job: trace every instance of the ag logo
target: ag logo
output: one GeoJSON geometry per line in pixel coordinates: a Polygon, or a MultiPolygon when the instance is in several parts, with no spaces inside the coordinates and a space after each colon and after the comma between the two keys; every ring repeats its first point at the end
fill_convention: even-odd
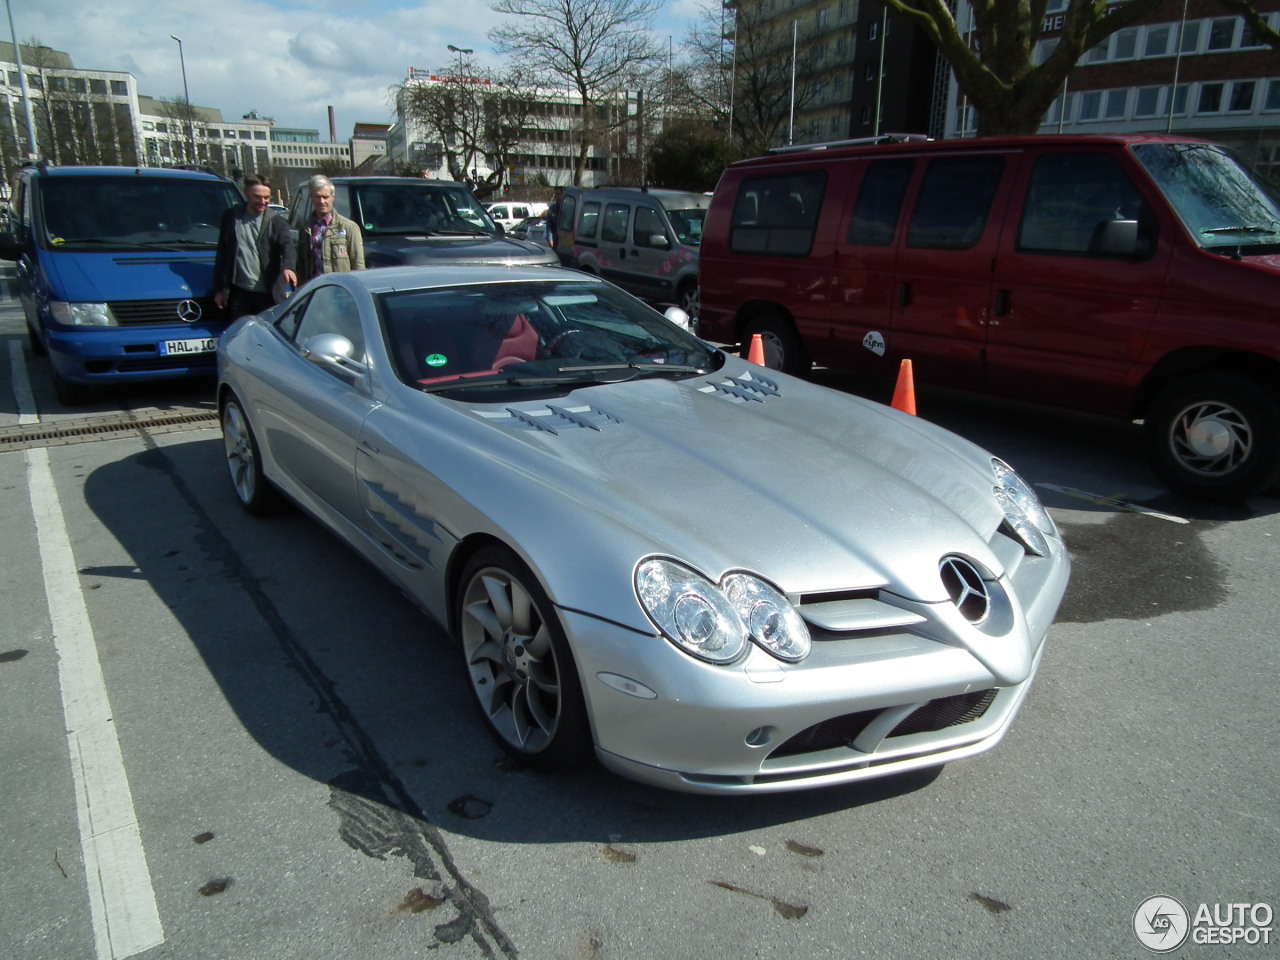
{"type": "Polygon", "coordinates": [[[886,350],[886,344],[884,339],[879,332],[872,331],[867,333],[862,342],[864,347],[880,357],[884,357],[886,350]]]}
{"type": "Polygon", "coordinates": [[[436,353],[425,357],[425,363],[431,367],[439,367],[444,365],[448,362],[446,357],[444,355],[436,353]]]}
{"type": "Polygon", "coordinates": [[[1156,953],[1168,953],[1178,948],[1186,940],[1189,930],[1189,916],[1183,905],[1175,898],[1164,896],[1153,896],[1142,902],[1135,912],[1133,920],[1134,932],[1143,946],[1156,953]]]}

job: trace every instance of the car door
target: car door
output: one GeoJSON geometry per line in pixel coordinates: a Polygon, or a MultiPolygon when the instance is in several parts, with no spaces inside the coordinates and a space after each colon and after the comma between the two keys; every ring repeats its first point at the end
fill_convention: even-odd
{"type": "Polygon", "coordinates": [[[913,157],[892,157],[849,166],[848,177],[856,182],[852,206],[836,240],[835,278],[831,301],[830,337],[820,355],[832,365],[881,373],[892,373],[886,354],[886,338],[892,324],[896,293],[897,252],[903,227],[901,216],[918,161],[913,157]]]}
{"type": "Polygon", "coordinates": [[[968,152],[927,159],[918,173],[905,230],[898,248],[890,332],[886,339],[886,355],[895,365],[900,358],[912,358],[915,377],[925,382],[978,389],[983,382],[987,322],[991,299],[992,269],[1019,156],[1014,150],[988,153],[968,152]]]}
{"type": "Polygon", "coordinates": [[[630,202],[618,201],[606,201],[602,206],[599,225],[599,241],[596,252],[601,274],[606,279],[635,294],[642,288],[643,284],[637,284],[634,252],[629,243],[629,235],[633,206],[630,202]]]}
{"type": "Polygon", "coordinates": [[[633,291],[642,298],[661,301],[671,300],[674,295],[675,255],[678,245],[662,214],[653,206],[647,203],[637,203],[632,213],[631,242],[628,248],[627,267],[633,291]]]}
{"type": "Polygon", "coordinates": [[[1003,237],[994,275],[994,296],[987,343],[988,388],[1003,395],[1108,413],[1115,410],[1126,384],[1136,377],[1137,365],[1151,329],[1170,260],[1172,224],[1160,225],[1155,205],[1144,194],[1145,184],[1126,170],[1127,154],[1104,147],[1039,148],[1029,151],[1017,186],[1010,220],[1017,225],[1003,237]],[[1118,248],[1109,234],[1128,238],[1118,248]]]}
{"type": "Polygon", "coordinates": [[[303,302],[287,311],[276,325],[281,341],[258,365],[260,388],[259,414],[262,431],[284,486],[336,526],[363,525],[355,477],[355,449],[362,423],[377,404],[369,392],[366,381],[345,374],[330,365],[314,363],[303,355],[307,339],[322,333],[337,333],[353,342],[352,358],[364,358],[365,339],[357,306],[350,291],[330,283],[314,289],[303,302]]]}

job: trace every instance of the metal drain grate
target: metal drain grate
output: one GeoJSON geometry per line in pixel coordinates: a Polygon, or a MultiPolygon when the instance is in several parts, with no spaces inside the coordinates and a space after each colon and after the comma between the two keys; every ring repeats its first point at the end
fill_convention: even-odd
{"type": "Polygon", "coordinates": [[[216,424],[219,418],[214,410],[182,414],[97,418],[68,421],[56,424],[45,423],[11,426],[0,429],[0,452],[44,446],[51,446],[122,437],[144,431],[155,434],[173,432],[216,424]]]}

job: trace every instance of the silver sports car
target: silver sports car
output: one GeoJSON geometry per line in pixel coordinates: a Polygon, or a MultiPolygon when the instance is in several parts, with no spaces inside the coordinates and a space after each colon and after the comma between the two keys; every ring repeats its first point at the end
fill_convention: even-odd
{"type": "Polygon", "coordinates": [[[351,545],[418,601],[456,639],[483,717],[501,745],[530,767],[559,770],[595,756],[612,771],[655,785],[699,793],[775,792],[838,784],[944,763],[991,749],[1007,730],[1028,689],[1068,579],[1069,560],[1057,529],[1029,487],[1001,460],[923,420],[747,363],[697,339],[669,318],[592,276],[550,268],[390,268],[318,277],[277,310],[233,324],[220,343],[218,398],[232,488],[249,513],[263,513],[286,495],[351,545]]]}

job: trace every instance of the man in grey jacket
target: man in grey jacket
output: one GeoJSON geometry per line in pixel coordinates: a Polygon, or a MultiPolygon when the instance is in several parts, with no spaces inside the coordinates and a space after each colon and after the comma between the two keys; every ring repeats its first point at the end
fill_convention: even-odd
{"type": "Polygon", "coordinates": [[[214,300],[218,307],[227,311],[229,319],[262,312],[275,304],[274,287],[280,278],[289,286],[297,285],[297,276],[294,270],[296,244],[293,232],[285,219],[267,211],[271,198],[270,184],[264,176],[248,175],[244,179],[243,191],[245,203],[229,209],[222,216],[215,262],[214,300]]]}

